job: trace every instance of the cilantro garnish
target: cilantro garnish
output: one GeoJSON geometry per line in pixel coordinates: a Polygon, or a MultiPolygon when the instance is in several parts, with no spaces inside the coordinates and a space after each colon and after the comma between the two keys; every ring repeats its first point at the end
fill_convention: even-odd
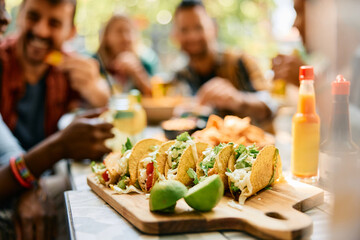
{"type": "Polygon", "coordinates": [[[123,155],[127,150],[133,149],[132,148],[133,146],[129,138],[127,138],[127,142],[126,140],[125,144],[122,145],[122,149],[121,151],[123,155]]]}

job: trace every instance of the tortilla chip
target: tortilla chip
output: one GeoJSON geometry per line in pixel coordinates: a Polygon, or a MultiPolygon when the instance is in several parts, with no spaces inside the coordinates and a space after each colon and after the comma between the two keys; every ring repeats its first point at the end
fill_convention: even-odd
{"type": "MultiPolygon", "coordinates": [[[[195,169],[193,170],[196,171],[196,165],[195,160],[193,156],[191,146],[188,146],[184,151],[181,157],[180,158],[177,173],[175,177],[175,180],[181,181],[184,185],[188,186],[192,184],[193,183],[193,179],[188,176],[187,172],[189,168],[195,169]]],[[[198,158],[202,158],[202,153],[209,145],[205,143],[196,143],[197,152],[198,158]]],[[[167,179],[167,174],[169,167],[168,163],[165,166],[165,176],[167,179]]]]}
{"type": "Polygon", "coordinates": [[[162,141],[155,139],[149,138],[151,139],[144,139],[136,143],[134,147],[133,146],[132,151],[129,158],[129,166],[130,180],[130,184],[132,185],[136,183],[137,177],[138,164],[140,160],[144,158],[144,156],[145,156],[151,152],[152,152],[151,147],[157,145],[161,145],[162,141]]]}
{"type": "Polygon", "coordinates": [[[206,128],[215,127],[216,129],[220,129],[224,126],[223,125],[224,122],[222,118],[216,115],[212,115],[214,114],[210,115],[206,125],[206,128]]]}
{"type": "Polygon", "coordinates": [[[45,59],[45,63],[46,63],[53,66],[59,66],[63,61],[63,54],[59,51],[53,51],[51,52],[47,55],[45,59]]]}
{"type": "Polygon", "coordinates": [[[252,120],[248,117],[246,117],[242,119],[236,116],[233,116],[229,115],[224,118],[224,128],[223,130],[224,132],[229,134],[229,136],[234,135],[234,134],[238,136],[246,129],[250,126],[250,121],[252,120]]]}
{"type": "Polygon", "coordinates": [[[213,146],[214,146],[218,145],[221,141],[222,136],[221,134],[216,127],[210,127],[202,130],[200,130],[196,132],[192,135],[197,142],[205,142],[213,146]]]}

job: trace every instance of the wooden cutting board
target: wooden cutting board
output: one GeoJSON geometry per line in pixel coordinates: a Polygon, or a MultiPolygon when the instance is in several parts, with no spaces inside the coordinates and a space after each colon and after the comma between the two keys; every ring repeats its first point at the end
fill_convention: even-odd
{"type": "Polygon", "coordinates": [[[112,190],[96,183],[93,175],[89,175],[87,179],[88,184],[93,191],[138,229],[143,232],[149,234],[164,234],[177,233],[200,232],[222,230],[237,230],[244,231],[257,237],[268,239],[292,239],[305,238],[311,235],[312,231],[312,221],[310,217],[302,212],[319,205],[323,203],[324,195],[323,190],[306,184],[291,180],[281,183],[275,184],[271,190],[263,190],[256,195],[246,200],[242,210],[230,207],[228,203],[232,198],[224,196],[220,203],[210,212],[203,213],[192,210],[183,199],[179,200],[176,206],[175,213],[171,214],[150,213],[148,200],[144,194],[117,194],[112,190]]]}

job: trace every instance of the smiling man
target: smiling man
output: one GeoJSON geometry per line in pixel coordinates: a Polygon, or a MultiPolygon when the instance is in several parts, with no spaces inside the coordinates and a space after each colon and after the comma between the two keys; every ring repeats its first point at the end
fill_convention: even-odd
{"type": "Polygon", "coordinates": [[[0,65],[1,69],[0,82],[0,110],[4,120],[26,150],[30,148],[57,130],[57,122],[62,115],[77,106],[82,98],[93,106],[97,107],[106,105],[110,92],[108,86],[100,77],[97,63],[91,59],[86,59],[75,54],[60,53],[60,61],[56,64],[49,65],[47,59],[55,50],[58,55],[62,50],[63,43],[75,35],[74,17],[76,8],[76,0],[24,0],[21,5],[18,18],[18,35],[5,39],[0,46],[0,65]]]}

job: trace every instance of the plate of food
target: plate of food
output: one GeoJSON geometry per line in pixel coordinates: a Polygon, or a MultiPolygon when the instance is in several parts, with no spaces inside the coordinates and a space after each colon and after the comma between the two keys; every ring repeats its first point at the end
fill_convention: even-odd
{"type": "Polygon", "coordinates": [[[88,183],[92,190],[103,199],[132,224],[142,232],[150,234],[162,234],[225,230],[241,230],[262,238],[290,239],[310,236],[312,229],[312,221],[310,217],[300,212],[321,204],[323,200],[323,191],[315,187],[283,178],[280,154],[276,147],[272,145],[258,147],[253,144],[247,145],[232,143],[223,143],[213,146],[207,143],[195,141],[188,133],[183,133],[174,140],[163,142],[153,139],[145,139],[140,141],[133,146],[129,141],[124,145],[122,151],[108,155],[102,164],[92,164],[93,174],[88,176],[88,183]]]}

